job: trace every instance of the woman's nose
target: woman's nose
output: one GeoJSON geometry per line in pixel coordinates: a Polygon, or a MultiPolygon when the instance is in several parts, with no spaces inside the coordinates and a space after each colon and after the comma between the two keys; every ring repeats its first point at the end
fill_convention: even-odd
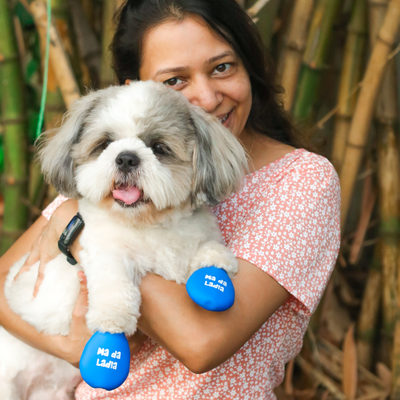
{"type": "Polygon", "coordinates": [[[213,82],[206,79],[202,79],[192,83],[190,89],[190,93],[188,93],[188,98],[191,104],[204,108],[206,112],[211,113],[215,110],[222,101],[223,97],[222,93],[218,89],[217,85],[213,82]]]}

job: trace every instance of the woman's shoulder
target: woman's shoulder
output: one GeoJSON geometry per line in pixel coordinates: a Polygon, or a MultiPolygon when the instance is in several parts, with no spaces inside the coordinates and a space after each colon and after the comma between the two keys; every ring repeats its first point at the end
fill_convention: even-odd
{"type": "Polygon", "coordinates": [[[259,182],[259,184],[272,183],[280,183],[297,182],[300,180],[304,180],[308,182],[312,181],[331,180],[339,184],[339,179],[335,169],[331,162],[325,157],[302,148],[298,148],[258,170],[246,176],[246,179],[259,182]]]}
{"type": "Polygon", "coordinates": [[[302,148],[298,148],[253,173],[246,176],[242,189],[235,196],[238,203],[251,201],[252,205],[256,208],[261,204],[275,202],[288,204],[292,202],[299,203],[314,203],[315,200],[325,198],[338,209],[340,206],[340,185],[338,176],[333,165],[327,158],[302,148]]]}

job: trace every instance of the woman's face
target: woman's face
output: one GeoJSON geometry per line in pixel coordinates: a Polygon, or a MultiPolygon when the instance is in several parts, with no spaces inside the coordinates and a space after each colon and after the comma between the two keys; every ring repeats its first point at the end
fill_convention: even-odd
{"type": "Polygon", "coordinates": [[[143,42],[142,64],[140,70],[140,79],[162,82],[174,90],[179,91],[193,104],[201,107],[213,115],[217,116],[224,125],[238,138],[242,135],[251,109],[252,101],[250,81],[247,73],[241,61],[229,44],[221,40],[200,17],[186,17],[182,22],[165,22],[149,30],[145,36],[143,42]]]}

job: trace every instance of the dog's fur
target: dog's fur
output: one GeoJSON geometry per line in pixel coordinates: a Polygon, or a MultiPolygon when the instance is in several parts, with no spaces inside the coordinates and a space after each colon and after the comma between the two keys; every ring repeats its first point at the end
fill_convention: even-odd
{"type": "MultiPolygon", "coordinates": [[[[38,270],[38,263],[14,282],[14,278],[27,256],[12,266],[5,285],[5,293],[11,308],[39,331],[52,335],[68,335],[72,312],[79,290],[77,272],[83,268],[87,277],[89,294],[88,326],[92,331],[124,332],[129,335],[135,333],[141,300],[139,286],[142,278],[148,271],[183,284],[196,269],[212,265],[223,268],[232,276],[237,272],[237,261],[231,252],[223,246],[215,217],[207,206],[215,205],[238,189],[247,165],[245,152],[233,135],[214,117],[189,103],[185,97],[159,83],[149,82],[132,82],[129,86],[111,87],[91,93],[74,103],[61,127],[45,134],[39,152],[43,171],[48,180],[60,193],[79,200],[79,210],[86,224],[80,240],[83,249],[80,254],[81,265],[71,266],[62,254],[47,264],[44,280],[36,297],[31,298],[38,270]],[[113,190],[121,185],[137,187],[141,193],[140,199],[130,206],[113,197],[113,190]],[[123,152],[134,153],[140,160],[139,165],[122,172],[115,160],[123,152]]],[[[0,399],[5,400],[38,399],[42,400],[69,399],[79,378],[79,372],[68,363],[34,349],[10,335],[1,327],[0,332],[0,399]]]]}

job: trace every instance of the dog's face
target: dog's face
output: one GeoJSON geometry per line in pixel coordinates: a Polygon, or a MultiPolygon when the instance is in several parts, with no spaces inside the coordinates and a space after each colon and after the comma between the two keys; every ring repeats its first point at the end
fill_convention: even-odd
{"type": "Polygon", "coordinates": [[[93,92],[74,103],[65,121],[59,129],[45,133],[39,152],[42,169],[49,182],[61,193],[72,198],[87,198],[92,202],[124,216],[129,219],[150,214],[156,214],[188,202],[194,207],[216,204],[238,189],[247,165],[245,152],[235,137],[212,116],[190,104],[184,96],[157,82],[133,82],[127,86],[117,86],[93,92]]]}

